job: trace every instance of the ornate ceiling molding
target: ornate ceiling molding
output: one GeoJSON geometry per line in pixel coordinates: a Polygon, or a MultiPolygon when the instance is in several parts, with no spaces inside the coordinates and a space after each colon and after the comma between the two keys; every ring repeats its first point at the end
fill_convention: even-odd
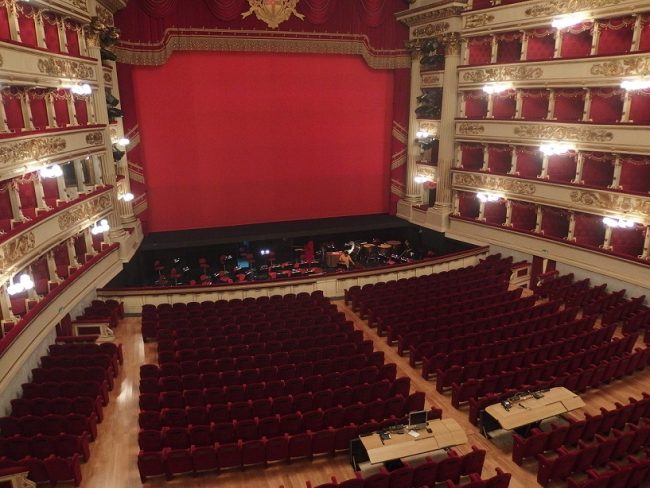
{"type": "Polygon", "coordinates": [[[608,142],[613,140],[613,133],[604,129],[586,128],[558,126],[542,125],[521,125],[514,128],[514,133],[519,137],[546,140],[573,140],[583,142],[608,142]]]}
{"type": "Polygon", "coordinates": [[[641,216],[646,219],[650,219],[650,199],[646,198],[627,195],[586,190],[578,190],[570,192],[570,198],[573,203],[578,204],[584,207],[626,214],[633,214],[641,216]]]}
{"type": "Polygon", "coordinates": [[[525,11],[526,16],[532,17],[549,16],[577,12],[585,10],[590,10],[617,5],[626,0],[549,0],[541,2],[525,11]]]}
{"type": "Polygon", "coordinates": [[[477,83],[503,81],[517,81],[538,79],[543,76],[543,71],[540,67],[520,66],[497,66],[495,67],[485,68],[469,71],[465,71],[462,76],[462,80],[468,82],[473,82],[477,83]]]}
{"type": "Polygon", "coordinates": [[[34,138],[11,143],[0,143],[0,167],[24,161],[30,161],[39,159],[49,155],[63,151],[66,147],[66,140],[61,137],[44,137],[42,138],[34,138]]]}
{"type": "Polygon", "coordinates": [[[516,179],[490,175],[459,172],[454,172],[452,179],[453,186],[459,186],[466,187],[478,190],[488,190],[520,195],[533,195],[536,191],[536,185],[532,183],[516,179]]]}

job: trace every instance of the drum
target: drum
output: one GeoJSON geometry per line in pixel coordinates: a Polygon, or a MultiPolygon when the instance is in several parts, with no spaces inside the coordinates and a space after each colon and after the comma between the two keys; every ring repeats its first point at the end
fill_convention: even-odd
{"type": "Polygon", "coordinates": [[[390,246],[391,246],[392,251],[395,252],[401,245],[401,241],[397,240],[390,240],[385,243],[386,244],[390,246]]]}
{"type": "Polygon", "coordinates": [[[378,246],[378,254],[382,256],[387,257],[389,256],[392,249],[392,246],[388,243],[383,243],[378,246]]]}
{"type": "Polygon", "coordinates": [[[337,267],[341,253],[340,251],[328,251],[330,252],[326,252],[326,257],[325,262],[326,266],[330,268],[334,268],[337,267]]]}

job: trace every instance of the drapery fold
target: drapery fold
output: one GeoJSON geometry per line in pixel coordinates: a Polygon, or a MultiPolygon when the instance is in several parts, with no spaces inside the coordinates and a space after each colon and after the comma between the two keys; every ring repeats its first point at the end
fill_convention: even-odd
{"type": "Polygon", "coordinates": [[[242,12],[244,11],[247,4],[246,0],[204,0],[211,13],[218,19],[224,21],[231,21],[239,18],[242,12]]]}
{"type": "Polygon", "coordinates": [[[138,0],[137,3],[140,8],[148,15],[155,18],[161,18],[169,16],[177,7],[177,0],[138,0]]]}
{"type": "Polygon", "coordinates": [[[317,25],[326,23],[333,14],[337,5],[337,0],[304,0],[304,5],[303,9],[305,18],[309,23],[317,25]]]}

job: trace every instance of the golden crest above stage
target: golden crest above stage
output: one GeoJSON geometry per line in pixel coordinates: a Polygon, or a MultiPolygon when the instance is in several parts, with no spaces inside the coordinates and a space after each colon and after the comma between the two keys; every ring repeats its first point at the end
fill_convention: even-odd
{"type": "Polygon", "coordinates": [[[266,23],[268,27],[273,29],[278,28],[279,24],[289,19],[293,15],[303,20],[305,15],[298,13],[296,9],[299,0],[249,0],[250,9],[242,14],[242,19],[254,13],[258,19],[266,23]]]}

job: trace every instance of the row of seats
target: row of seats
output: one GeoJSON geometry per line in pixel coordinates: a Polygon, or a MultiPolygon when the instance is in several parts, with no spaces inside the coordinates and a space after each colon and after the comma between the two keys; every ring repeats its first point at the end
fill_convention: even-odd
{"type": "Polygon", "coordinates": [[[642,459],[632,457],[628,457],[628,462],[622,465],[620,462],[616,463],[608,463],[608,469],[604,471],[598,471],[591,469],[587,470],[588,477],[585,479],[577,480],[572,477],[567,478],[568,488],[633,488],[647,486],[650,481],[650,458],[646,453],[646,457],[642,459]]]}
{"type": "MultiPolygon", "coordinates": [[[[419,343],[409,346],[409,362],[414,368],[422,358],[447,351],[447,347],[453,347],[453,342],[448,339],[484,330],[505,326],[521,324],[526,327],[537,328],[546,328],[575,318],[575,309],[568,309],[561,311],[557,311],[556,301],[543,304],[533,305],[522,310],[518,310],[461,324],[457,324],[453,327],[458,332],[450,333],[451,327],[441,327],[439,323],[426,328],[435,329],[435,338],[441,338],[435,341],[429,340],[424,340],[419,343]]],[[[404,344],[397,346],[404,349],[404,344]]],[[[393,343],[389,340],[389,346],[393,343]]]]}
{"type": "Polygon", "coordinates": [[[66,433],[78,436],[87,435],[94,441],[97,432],[96,427],[97,422],[95,414],[91,413],[89,416],[79,413],[69,413],[67,414],[48,414],[41,417],[31,415],[27,415],[20,417],[9,416],[0,418],[0,427],[3,437],[11,437],[16,435],[29,436],[34,436],[39,434],[54,435],[61,433],[66,433]]]}
{"type": "Polygon", "coordinates": [[[0,469],[8,469],[20,467],[27,467],[29,472],[28,478],[35,483],[50,483],[53,487],[56,483],[63,482],[73,482],[75,486],[80,486],[82,477],[81,475],[79,455],[76,454],[70,457],[63,457],[52,455],[45,459],[40,459],[35,457],[29,456],[19,460],[12,460],[5,458],[0,458],[0,469]]]}
{"type": "Polygon", "coordinates": [[[84,342],[79,342],[77,343],[57,343],[50,345],[48,351],[50,356],[90,355],[107,355],[122,364],[123,364],[123,359],[122,344],[111,342],[104,342],[99,344],[84,342]]]}
{"type": "Polygon", "coordinates": [[[89,460],[90,455],[88,435],[84,433],[80,435],[76,435],[62,432],[58,432],[50,435],[38,434],[32,437],[17,435],[6,438],[0,438],[0,458],[5,457],[17,461],[28,456],[45,459],[51,455],[63,457],[71,457],[76,453],[85,461],[89,460]]]}
{"type": "Polygon", "coordinates": [[[26,383],[22,384],[23,398],[29,399],[40,398],[55,398],[59,397],[70,398],[74,398],[78,396],[93,398],[97,399],[102,406],[108,404],[108,391],[107,386],[103,383],[95,381],[64,381],[59,383],[54,382],[34,383],[26,383]]]}
{"type": "MultiPolygon", "coordinates": [[[[552,423],[552,431],[543,431],[533,428],[527,438],[513,432],[513,445],[512,458],[518,465],[527,457],[534,457],[547,451],[551,451],[563,446],[575,446],[580,441],[592,441],[597,434],[608,435],[612,429],[623,429],[628,423],[637,424],[640,419],[650,414],[650,396],[646,394],[639,400],[630,397],[630,403],[626,405],[615,403],[616,408],[609,410],[601,408],[601,413],[597,415],[585,414],[585,419],[577,420],[571,417],[565,417],[567,423],[562,425],[552,423]]],[[[650,426],[644,426],[645,433],[650,435],[650,426]]]]}
{"type": "Polygon", "coordinates": [[[79,354],[77,355],[45,356],[41,357],[40,366],[43,369],[58,368],[64,368],[66,369],[78,367],[82,365],[86,367],[100,367],[105,371],[107,376],[116,377],[119,370],[119,363],[107,355],[83,355],[79,354]]]}
{"type": "Polygon", "coordinates": [[[108,391],[113,390],[114,382],[112,374],[108,373],[105,369],[99,366],[91,366],[87,367],[73,367],[69,368],[59,367],[36,368],[32,369],[32,383],[43,383],[48,382],[57,383],[65,381],[79,382],[82,381],[92,381],[105,384],[108,391]]]}
{"type": "MultiPolygon", "coordinates": [[[[566,386],[572,391],[582,392],[591,385],[595,386],[604,381],[609,381],[614,378],[622,377],[628,371],[645,368],[649,357],[650,349],[640,350],[631,355],[624,351],[620,351],[620,345],[626,341],[619,340],[597,346],[562,357],[510,371],[488,376],[479,380],[472,379],[460,384],[452,383],[452,396],[451,403],[455,408],[459,408],[460,403],[478,397],[512,388],[520,389],[525,385],[531,385],[543,380],[563,379],[565,374],[574,373],[576,383],[573,388],[566,386]],[[598,376],[591,375],[581,379],[575,373],[589,370],[593,367],[598,372],[598,376]],[[621,358],[616,355],[625,353],[621,358]]],[[[567,383],[572,376],[568,376],[563,382],[567,383]]]]}
{"type": "Polygon", "coordinates": [[[602,317],[602,323],[607,324],[623,321],[628,316],[634,315],[641,310],[648,312],[649,308],[643,305],[646,297],[647,296],[644,295],[637,297],[628,300],[623,298],[622,300],[605,311],[601,311],[602,317]]]}
{"type": "MultiPolygon", "coordinates": [[[[544,331],[532,335],[538,338],[537,344],[533,343],[534,337],[530,336],[507,342],[515,352],[509,352],[502,354],[494,353],[492,357],[477,361],[470,360],[462,355],[455,355],[451,358],[440,358],[436,357],[424,361],[422,375],[428,379],[429,368],[436,367],[436,390],[442,392],[444,388],[449,387],[454,383],[461,383],[471,379],[480,379],[490,375],[508,371],[560,357],[568,358],[571,351],[578,351],[602,343],[602,329],[596,329],[576,335],[551,341],[538,340],[544,331]]],[[[631,350],[633,343],[627,347],[624,339],[620,350],[631,350]]],[[[563,326],[559,326],[558,332],[562,333],[563,326]]],[[[567,327],[567,333],[572,332],[571,328],[567,327]]],[[[489,345],[486,349],[493,350],[489,345]]]]}
{"type": "Polygon", "coordinates": [[[97,405],[93,398],[85,397],[64,398],[60,397],[54,398],[39,398],[30,399],[22,398],[12,399],[11,402],[12,407],[11,416],[18,418],[28,415],[43,417],[49,414],[65,415],[74,414],[80,414],[86,416],[90,422],[101,422],[104,416],[98,417],[96,413],[97,405]]]}

